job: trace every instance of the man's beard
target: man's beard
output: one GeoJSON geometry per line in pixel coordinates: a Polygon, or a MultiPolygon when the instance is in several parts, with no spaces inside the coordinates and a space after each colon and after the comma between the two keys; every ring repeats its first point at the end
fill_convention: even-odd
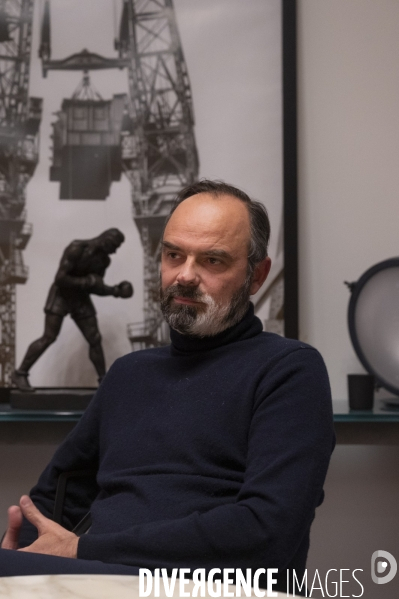
{"type": "Polygon", "coordinates": [[[250,289],[252,278],[249,273],[244,283],[233,295],[230,300],[223,304],[215,301],[209,294],[200,292],[198,287],[189,287],[178,284],[172,285],[164,289],[160,288],[160,305],[164,318],[171,328],[182,334],[199,337],[213,336],[233,326],[242,319],[248,309],[250,297],[250,289]],[[199,305],[178,304],[172,300],[177,296],[188,298],[202,303],[199,305]]]}

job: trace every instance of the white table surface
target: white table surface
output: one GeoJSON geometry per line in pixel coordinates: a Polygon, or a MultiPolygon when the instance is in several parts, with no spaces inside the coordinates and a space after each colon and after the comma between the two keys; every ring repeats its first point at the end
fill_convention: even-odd
{"type": "MultiPolygon", "coordinates": [[[[42,575],[38,576],[4,577],[0,579],[0,598],[15,599],[139,599],[139,576],[85,575],[42,575]]],[[[160,589],[160,599],[167,599],[161,584],[160,589]]],[[[177,584],[174,593],[175,598],[179,598],[179,588],[177,584]]],[[[190,581],[184,589],[189,592],[193,583],[190,581]]],[[[278,598],[283,599],[288,595],[279,593],[278,598]]]]}

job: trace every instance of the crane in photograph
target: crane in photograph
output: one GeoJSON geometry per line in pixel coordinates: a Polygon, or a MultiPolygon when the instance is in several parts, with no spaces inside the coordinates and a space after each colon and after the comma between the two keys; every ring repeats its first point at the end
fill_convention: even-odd
{"type": "Polygon", "coordinates": [[[61,182],[60,199],[106,199],[111,182],[124,172],[130,182],[134,221],[139,232],[144,254],[144,322],[128,325],[128,333],[133,349],[157,345],[167,342],[167,335],[159,309],[158,299],[160,244],[164,224],[176,193],[184,186],[195,181],[198,175],[198,158],[194,134],[194,121],[191,91],[188,74],[177,26],[172,0],[123,0],[119,29],[114,42],[118,58],[106,58],[85,49],[64,59],[51,60],[50,1],[46,0],[42,18],[40,54],[44,77],[51,70],[82,70],[88,86],[88,72],[98,69],[113,68],[126,69],[128,80],[128,93],[121,113],[121,94],[109,102],[90,94],[65,100],[54,127],[54,152],[50,178],[61,182]],[[96,183],[84,191],[79,185],[79,170],[86,160],[90,165],[96,183]],[[106,180],[101,179],[101,173],[106,173],[106,180]]]}
{"type": "Polygon", "coordinates": [[[29,271],[23,262],[22,251],[26,246],[31,235],[31,226],[26,222],[25,201],[27,184],[34,172],[38,161],[39,128],[42,110],[42,99],[29,97],[29,73],[31,53],[32,32],[33,0],[0,0],[0,7],[0,387],[10,386],[12,372],[15,367],[15,342],[16,328],[15,317],[16,285],[26,283],[29,271]]]}
{"type": "Polygon", "coordinates": [[[121,58],[128,60],[129,88],[129,99],[128,112],[122,132],[122,158],[124,170],[131,184],[134,220],[139,231],[144,252],[144,323],[129,325],[128,332],[133,348],[146,347],[168,342],[168,336],[159,309],[159,265],[161,253],[160,241],[165,221],[177,192],[184,186],[195,181],[198,175],[199,164],[194,134],[193,104],[187,68],[177,27],[172,0],[124,0],[119,36],[116,44],[121,58]]]}

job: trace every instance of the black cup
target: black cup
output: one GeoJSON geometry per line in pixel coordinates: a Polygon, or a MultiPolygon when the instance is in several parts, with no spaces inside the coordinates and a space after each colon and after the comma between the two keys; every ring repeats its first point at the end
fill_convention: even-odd
{"type": "Polygon", "coordinates": [[[373,375],[367,374],[348,374],[348,384],[349,406],[351,410],[372,410],[374,401],[375,380],[373,375]]]}
{"type": "Polygon", "coordinates": [[[10,398],[11,388],[7,387],[0,387],[0,403],[8,403],[10,402],[10,398]]]}

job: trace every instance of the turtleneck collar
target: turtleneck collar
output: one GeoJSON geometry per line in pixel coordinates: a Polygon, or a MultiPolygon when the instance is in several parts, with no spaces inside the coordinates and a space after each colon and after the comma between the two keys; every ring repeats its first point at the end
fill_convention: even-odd
{"type": "Polygon", "coordinates": [[[254,307],[251,302],[248,309],[242,320],[235,325],[214,336],[210,336],[201,338],[196,336],[184,335],[170,328],[170,336],[173,350],[175,350],[179,353],[191,353],[214,349],[221,346],[237,341],[245,340],[261,333],[263,328],[260,319],[254,315],[254,307]]]}

